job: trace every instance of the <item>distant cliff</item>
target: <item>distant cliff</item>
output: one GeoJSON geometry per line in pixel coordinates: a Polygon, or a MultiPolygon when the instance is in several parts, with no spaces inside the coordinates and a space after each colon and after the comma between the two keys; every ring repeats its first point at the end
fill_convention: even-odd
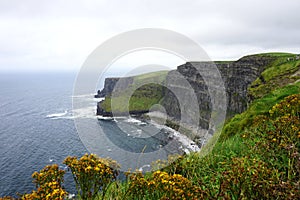
{"type": "MultiPolygon", "coordinates": [[[[158,99],[152,103],[159,103],[164,107],[170,119],[176,121],[180,121],[182,114],[177,100],[172,90],[182,91],[183,95],[188,90],[192,90],[196,95],[198,100],[200,113],[200,119],[199,123],[201,127],[207,129],[209,125],[209,121],[211,116],[211,101],[207,86],[197,69],[200,67],[209,69],[213,64],[217,67],[223,80],[227,95],[227,116],[230,117],[237,113],[240,113],[246,110],[248,104],[253,98],[248,92],[250,85],[256,80],[265,81],[261,74],[274,63],[282,64],[278,62],[290,62],[291,59],[299,59],[299,57],[292,54],[285,55],[279,59],[277,54],[261,54],[257,55],[246,56],[236,61],[210,62],[188,62],[182,65],[178,66],[176,70],[169,71],[162,84],[164,89],[159,91],[158,99]],[[177,81],[180,77],[178,76],[183,76],[185,80],[187,80],[192,88],[186,87],[177,81]]],[[[113,89],[118,79],[114,78],[106,78],[104,89],[100,92],[104,96],[109,96],[113,89]]],[[[128,87],[134,83],[133,78],[121,78],[125,80],[122,85],[124,88],[128,87]]],[[[103,104],[99,103],[98,106],[98,114],[104,113],[103,104]]],[[[147,88],[153,91],[149,93],[156,94],[157,92],[157,88],[147,88]]],[[[186,98],[182,104],[190,104],[190,99],[186,98]]],[[[192,113],[188,117],[192,120],[196,117],[192,113]]]]}
{"type": "Polygon", "coordinates": [[[104,87],[99,93],[98,97],[105,97],[105,100],[98,103],[97,106],[97,115],[109,116],[116,115],[128,115],[129,110],[129,114],[138,115],[148,112],[152,105],[157,104],[162,100],[165,93],[165,89],[164,85],[168,71],[160,71],[158,72],[153,72],[137,76],[128,77],[120,78],[106,78],[105,81],[104,87]],[[114,105],[113,114],[111,111],[111,101],[112,95],[114,100],[114,105]]]}
{"type": "MultiPolygon", "coordinates": [[[[105,79],[104,88],[100,91],[98,92],[97,96],[94,96],[97,98],[101,98],[111,94],[114,89],[116,84],[120,79],[121,78],[107,78],[105,79]]],[[[118,87],[120,90],[125,89],[131,84],[133,83],[133,77],[125,77],[127,78],[122,78],[122,82],[123,84],[118,87]]]]}
{"type": "MultiPolygon", "coordinates": [[[[176,73],[170,71],[167,77],[166,82],[167,87],[176,90],[180,90],[182,91],[192,89],[190,88],[185,88],[180,84],[174,84],[179,77],[176,77],[182,75],[190,84],[198,99],[200,112],[200,119],[199,123],[202,128],[208,128],[211,111],[211,101],[207,86],[201,75],[198,72],[197,68],[201,67],[205,68],[209,68],[215,65],[218,69],[223,79],[227,95],[227,115],[229,117],[237,113],[241,113],[247,108],[247,104],[250,100],[247,95],[247,89],[251,83],[255,80],[274,59],[273,57],[268,57],[248,56],[234,62],[188,62],[185,64],[177,67],[176,73]]],[[[179,121],[181,116],[180,106],[176,103],[176,99],[173,94],[167,91],[164,97],[163,104],[169,116],[179,121]]],[[[190,104],[189,99],[188,98],[184,104],[190,104]]]]}

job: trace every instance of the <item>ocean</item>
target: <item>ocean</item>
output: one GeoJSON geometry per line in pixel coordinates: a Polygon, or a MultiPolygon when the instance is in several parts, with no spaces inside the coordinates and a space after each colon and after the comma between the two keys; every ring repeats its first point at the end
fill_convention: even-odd
{"type": "MultiPolygon", "coordinates": [[[[138,168],[148,167],[152,163],[147,163],[149,159],[142,161],[132,160],[125,156],[129,154],[148,153],[152,153],[157,156],[162,156],[158,153],[167,143],[168,139],[164,131],[151,124],[142,122],[131,118],[119,118],[112,120],[98,120],[95,115],[97,99],[93,99],[93,94],[87,94],[77,98],[82,98],[83,106],[79,113],[72,110],[72,97],[73,85],[76,78],[76,74],[68,73],[49,73],[45,74],[25,73],[2,73],[0,77],[0,167],[0,197],[8,195],[16,196],[16,193],[30,193],[35,187],[32,181],[31,175],[35,171],[41,170],[46,165],[57,163],[62,170],[67,168],[61,163],[68,155],[80,157],[91,150],[83,137],[84,131],[90,136],[92,135],[91,142],[100,149],[91,148],[101,157],[111,157],[127,167],[126,163],[134,164],[138,168]],[[75,124],[77,118],[81,118],[83,122],[88,124],[91,122],[92,126],[88,126],[78,134],[78,120],[75,124]],[[100,137],[93,135],[98,133],[100,126],[105,134],[100,137]],[[93,141],[94,136],[101,139],[93,141]],[[152,132],[158,132],[152,137],[152,132]],[[148,134],[149,138],[144,136],[148,134]]],[[[66,173],[64,186],[69,193],[75,193],[74,186],[70,172],[66,173]]],[[[179,143],[171,143],[168,153],[172,154],[178,152],[179,147],[179,143]]]]}

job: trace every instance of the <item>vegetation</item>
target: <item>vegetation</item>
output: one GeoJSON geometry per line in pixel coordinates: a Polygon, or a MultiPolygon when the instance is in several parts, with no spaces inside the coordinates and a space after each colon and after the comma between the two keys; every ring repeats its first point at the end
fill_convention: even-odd
{"type": "Polygon", "coordinates": [[[127,90],[112,99],[111,97],[106,97],[104,101],[104,102],[101,103],[101,107],[105,109],[105,111],[110,112],[112,111],[111,107],[113,106],[113,111],[116,113],[122,113],[128,111],[147,111],[154,105],[159,103],[163,97],[164,92],[164,88],[162,85],[156,84],[146,84],[139,88],[134,91],[133,95],[129,96],[129,92],[127,90]],[[126,102],[129,102],[129,108],[128,105],[126,102]],[[150,92],[153,91],[155,92],[150,92]]]}
{"type": "Polygon", "coordinates": [[[31,175],[34,179],[34,181],[33,181],[36,185],[36,190],[35,190],[31,192],[33,193],[29,194],[22,195],[22,199],[25,200],[45,199],[46,200],[58,199],[62,199],[67,196],[67,192],[63,189],[62,184],[64,179],[63,179],[65,172],[64,170],[59,169],[58,164],[53,164],[55,165],[51,165],[47,166],[39,172],[35,172],[31,175]]]}
{"type": "Polygon", "coordinates": [[[118,175],[118,170],[119,166],[114,160],[100,158],[93,154],[87,154],[79,159],[76,157],[67,157],[64,162],[72,172],[73,178],[75,182],[78,195],[82,199],[95,199],[101,189],[102,194],[102,198],[104,197],[108,187],[113,180],[115,180],[118,175]]]}
{"type": "MultiPolygon", "coordinates": [[[[127,172],[125,182],[116,180],[118,173],[118,164],[112,160],[100,158],[94,155],[85,155],[81,158],[71,157],[66,158],[64,162],[72,172],[78,193],[77,199],[115,199],[119,200],[128,199],[160,199],[164,200],[171,199],[300,199],[300,86],[299,77],[294,78],[300,63],[295,60],[286,63],[280,62],[295,55],[274,53],[270,54],[279,58],[262,73],[263,78],[255,81],[249,89],[253,97],[253,100],[246,111],[237,115],[227,122],[216,144],[208,154],[194,153],[183,156],[170,157],[168,161],[158,161],[153,164],[153,169],[159,169],[154,172],[143,174],[139,171],[127,172]],[[280,79],[289,80],[282,85],[280,79]]],[[[22,195],[20,199],[66,199],[67,192],[63,189],[63,176],[65,172],[59,169],[57,165],[47,166],[42,170],[33,174],[36,190],[29,194],[22,195]]],[[[5,197],[1,199],[13,199],[10,197],[5,197]]]]}
{"type": "MultiPolygon", "coordinates": [[[[77,186],[79,199],[300,199],[300,95],[299,93],[287,96],[273,106],[265,113],[255,116],[253,122],[242,132],[233,134],[227,139],[217,144],[211,153],[203,157],[198,153],[170,158],[169,162],[157,161],[152,167],[163,168],[153,173],[143,174],[139,172],[126,172],[127,180],[123,182],[115,181],[118,171],[118,166],[115,162],[108,159],[99,158],[93,154],[84,156],[79,159],[72,157],[66,158],[64,162],[70,168],[77,186]]],[[[33,174],[37,189],[30,194],[23,195],[21,199],[64,199],[67,193],[62,189],[63,176],[64,172],[58,169],[57,165],[53,165],[33,174]]]]}
{"type": "Polygon", "coordinates": [[[133,83],[125,90],[114,95],[112,101],[112,97],[106,97],[104,101],[101,104],[101,106],[105,111],[110,112],[112,111],[111,104],[113,104],[113,111],[116,113],[120,112],[121,113],[128,111],[147,111],[155,104],[159,103],[163,97],[164,93],[164,82],[166,78],[167,71],[158,71],[160,72],[155,72],[139,75],[134,77],[133,83]],[[129,108],[128,105],[126,102],[129,102],[129,108]],[[132,92],[134,93],[129,96],[132,92]]]}
{"type": "Polygon", "coordinates": [[[231,137],[236,134],[238,134],[244,131],[248,126],[252,124],[255,117],[259,115],[263,115],[268,113],[269,109],[271,109],[273,105],[274,105],[280,101],[285,97],[290,95],[300,93],[300,84],[299,82],[292,85],[289,85],[274,91],[260,99],[254,100],[247,110],[247,111],[240,114],[235,115],[230,121],[230,122],[225,125],[220,139],[222,140],[227,139],[231,137]]]}
{"type": "Polygon", "coordinates": [[[270,64],[265,71],[262,72],[261,76],[254,81],[251,85],[248,90],[248,94],[252,100],[260,98],[268,94],[272,91],[280,88],[288,84],[293,83],[300,78],[300,74],[296,72],[300,70],[300,60],[295,58],[298,57],[294,54],[282,53],[269,53],[267,54],[259,54],[260,56],[264,55],[265,56],[275,56],[275,61],[270,64]]]}

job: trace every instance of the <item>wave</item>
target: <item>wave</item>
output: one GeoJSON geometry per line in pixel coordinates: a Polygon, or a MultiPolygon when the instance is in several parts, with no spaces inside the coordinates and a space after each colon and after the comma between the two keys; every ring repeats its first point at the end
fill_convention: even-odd
{"type": "Polygon", "coordinates": [[[93,98],[93,101],[99,102],[104,100],[106,98],[93,98]]]}
{"type": "Polygon", "coordinates": [[[61,113],[58,113],[50,114],[45,117],[49,118],[56,118],[65,116],[68,112],[66,109],[65,112],[61,113]]]}
{"type": "Polygon", "coordinates": [[[57,113],[49,114],[45,117],[47,118],[52,119],[70,119],[85,118],[96,119],[96,117],[97,117],[95,113],[96,107],[94,106],[89,106],[91,107],[87,107],[75,109],[69,110],[71,111],[66,110],[62,113],[57,113]]]}
{"type": "Polygon", "coordinates": [[[151,169],[151,165],[147,164],[145,165],[144,165],[141,167],[139,169],[140,172],[146,171],[150,171],[151,169]],[[148,168],[148,170],[144,170],[144,168],[148,168]]]}
{"type": "Polygon", "coordinates": [[[88,97],[92,97],[96,94],[90,93],[92,94],[86,94],[78,95],[74,95],[70,96],[73,98],[77,98],[88,97]]]}
{"type": "Polygon", "coordinates": [[[143,126],[144,125],[148,124],[147,123],[137,119],[129,117],[127,120],[124,120],[128,123],[131,123],[143,126]]]}
{"type": "Polygon", "coordinates": [[[109,120],[107,121],[111,120],[115,120],[113,119],[115,118],[111,117],[97,116],[97,119],[102,120],[109,120]]]}
{"type": "Polygon", "coordinates": [[[167,126],[163,125],[161,125],[153,121],[152,120],[152,124],[156,127],[160,129],[165,129],[171,132],[170,138],[173,138],[183,145],[180,148],[187,154],[189,154],[191,152],[199,152],[201,150],[197,144],[195,142],[185,135],[167,126]]]}

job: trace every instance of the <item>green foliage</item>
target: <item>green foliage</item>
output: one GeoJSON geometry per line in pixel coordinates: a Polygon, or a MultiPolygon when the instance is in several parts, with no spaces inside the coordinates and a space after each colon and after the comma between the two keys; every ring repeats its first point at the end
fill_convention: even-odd
{"type": "Polygon", "coordinates": [[[164,88],[162,85],[156,84],[147,84],[135,90],[133,94],[129,96],[130,92],[127,91],[128,89],[114,97],[106,97],[104,102],[102,102],[101,107],[105,109],[105,111],[110,112],[113,106],[113,111],[116,113],[120,112],[121,113],[126,112],[126,110],[133,111],[148,111],[154,104],[158,104],[161,100],[163,97],[164,92],[164,88]],[[125,102],[129,102],[129,109],[128,107],[127,109],[128,103],[125,102]]]}
{"type": "Polygon", "coordinates": [[[294,56],[295,54],[283,52],[268,52],[270,53],[266,53],[256,54],[256,56],[265,56],[280,57],[287,57],[294,56]]]}
{"type": "Polygon", "coordinates": [[[77,191],[79,196],[83,199],[95,199],[100,191],[102,192],[102,199],[105,196],[107,189],[111,182],[115,180],[118,174],[118,170],[119,166],[114,160],[100,158],[93,154],[86,154],[78,160],[77,157],[68,157],[64,160],[64,164],[66,164],[71,171],[75,182],[77,191]]]}
{"type": "Polygon", "coordinates": [[[47,200],[60,199],[64,199],[65,196],[66,198],[67,192],[63,189],[62,184],[64,179],[63,179],[65,172],[64,170],[59,169],[58,164],[53,164],[55,165],[51,165],[47,166],[39,172],[34,172],[31,177],[35,179],[33,181],[36,185],[36,190],[32,191],[32,193],[22,195],[21,199],[24,200],[30,200],[43,199],[47,200]]]}
{"type": "Polygon", "coordinates": [[[110,112],[112,111],[112,105],[114,113],[123,113],[127,111],[146,111],[150,109],[153,105],[159,103],[163,97],[164,93],[164,82],[166,78],[168,71],[158,71],[160,72],[155,72],[139,75],[134,77],[133,83],[126,89],[115,94],[113,96],[107,97],[105,99],[101,104],[101,106],[105,111],[110,112]],[[128,105],[126,102],[129,102],[129,108],[128,105]],[[130,94],[133,92],[132,96],[130,94]]]}
{"type": "Polygon", "coordinates": [[[134,77],[134,83],[139,83],[137,84],[144,83],[146,81],[150,82],[159,83],[163,83],[165,81],[168,71],[160,71],[156,72],[153,72],[139,75],[134,77]]]}
{"type": "Polygon", "coordinates": [[[259,115],[266,114],[268,114],[268,112],[272,107],[273,106],[280,101],[285,97],[290,95],[300,93],[300,83],[296,83],[296,84],[286,86],[280,89],[274,91],[264,97],[260,99],[255,100],[246,111],[240,114],[235,115],[224,127],[223,131],[220,137],[221,141],[228,138],[236,134],[239,134],[252,124],[255,117],[259,115]]]}
{"type": "MultiPolygon", "coordinates": [[[[181,174],[190,180],[195,184],[201,183],[197,185],[209,193],[209,198],[214,199],[300,199],[300,156],[299,152],[300,146],[300,120],[299,116],[300,112],[300,94],[293,94],[280,100],[266,112],[254,117],[253,123],[247,125],[247,129],[231,136],[225,140],[217,142],[212,152],[204,157],[199,154],[192,154],[187,156],[165,169],[167,171],[181,174]]],[[[280,91],[276,94],[282,94],[280,91]]]]}
{"type": "Polygon", "coordinates": [[[191,181],[179,174],[172,174],[172,175],[162,171],[156,171],[149,177],[145,177],[141,172],[129,173],[128,176],[129,182],[128,180],[129,187],[127,191],[127,195],[125,199],[151,199],[155,200],[159,199],[163,200],[172,199],[203,199],[208,197],[208,192],[200,187],[193,184],[191,181]]]}
{"type": "Polygon", "coordinates": [[[269,93],[288,84],[293,83],[298,79],[300,78],[292,75],[296,72],[296,71],[300,69],[300,60],[297,60],[295,55],[291,54],[278,54],[276,57],[275,61],[274,61],[262,72],[261,76],[254,81],[250,86],[248,90],[248,94],[250,98],[255,99],[257,99],[263,97],[269,93]]]}

